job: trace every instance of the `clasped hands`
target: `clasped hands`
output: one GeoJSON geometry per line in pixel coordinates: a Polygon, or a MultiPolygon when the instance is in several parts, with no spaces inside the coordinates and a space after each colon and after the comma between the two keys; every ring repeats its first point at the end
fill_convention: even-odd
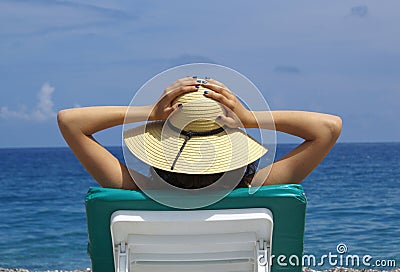
{"type": "Polygon", "coordinates": [[[232,128],[241,127],[251,127],[255,120],[253,113],[249,110],[245,108],[235,95],[229,90],[229,88],[222,83],[214,79],[201,80],[196,77],[186,77],[177,80],[165,89],[163,93],[156,103],[152,105],[152,109],[148,120],[165,120],[175,111],[179,109],[182,105],[177,103],[173,104],[175,99],[182,94],[186,93],[199,91],[199,86],[201,85],[206,88],[203,95],[216,101],[223,105],[225,109],[225,114],[217,117],[216,122],[222,126],[225,125],[232,128]]]}

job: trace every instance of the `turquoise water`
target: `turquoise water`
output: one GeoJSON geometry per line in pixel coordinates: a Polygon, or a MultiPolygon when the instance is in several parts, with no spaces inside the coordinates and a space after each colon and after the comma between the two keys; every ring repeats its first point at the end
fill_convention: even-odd
{"type": "MultiPolygon", "coordinates": [[[[98,186],[84,170],[68,148],[40,148],[24,149],[0,149],[0,267],[20,267],[40,271],[61,269],[70,270],[90,267],[90,260],[86,253],[87,239],[84,198],[89,186],[98,186]]],[[[397,267],[400,263],[400,143],[372,143],[370,144],[337,144],[325,160],[302,184],[307,195],[308,204],[307,208],[305,242],[305,253],[319,257],[330,252],[337,254],[336,248],[339,243],[345,243],[349,254],[370,255],[376,259],[397,260],[397,267]]],[[[291,149],[293,145],[278,145],[277,158],[291,149]]],[[[121,149],[111,146],[110,151],[122,158],[121,149]]]]}

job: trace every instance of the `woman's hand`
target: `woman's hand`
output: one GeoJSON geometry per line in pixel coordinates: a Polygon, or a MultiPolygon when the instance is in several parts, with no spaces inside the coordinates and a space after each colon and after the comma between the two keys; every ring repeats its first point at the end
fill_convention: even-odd
{"type": "Polygon", "coordinates": [[[231,128],[236,127],[251,127],[255,120],[255,118],[251,111],[247,110],[241,103],[238,99],[225,85],[218,81],[213,79],[208,79],[208,83],[203,86],[213,91],[204,92],[204,96],[211,98],[225,106],[226,111],[226,115],[218,117],[217,122],[222,125],[226,125],[231,128]]]}
{"type": "Polygon", "coordinates": [[[165,89],[162,95],[155,104],[152,105],[152,109],[148,120],[166,120],[172,112],[173,112],[178,108],[179,104],[172,104],[175,99],[179,96],[185,93],[197,91],[199,87],[199,83],[198,83],[196,78],[186,77],[187,78],[182,78],[176,81],[165,89]]]}

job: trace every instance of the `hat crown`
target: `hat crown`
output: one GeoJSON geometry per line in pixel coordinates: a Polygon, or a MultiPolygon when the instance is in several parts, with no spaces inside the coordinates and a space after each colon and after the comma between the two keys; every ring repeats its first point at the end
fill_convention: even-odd
{"type": "Polygon", "coordinates": [[[205,90],[210,90],[200,85],[198,91],[194,92],[186,93],[178,97],[174,100],[173,104],[177,103],[183,105],[183,107],[175,112],[174,114],[169,117],[169,120],[172,125],[177,128],[185,131],[202,132],[208,131],[216,129],[220,127],[215,121],[217,117],[224,114],[224,109],[221,104],[210,98],[204,96],[203,94],[205,90]]]}

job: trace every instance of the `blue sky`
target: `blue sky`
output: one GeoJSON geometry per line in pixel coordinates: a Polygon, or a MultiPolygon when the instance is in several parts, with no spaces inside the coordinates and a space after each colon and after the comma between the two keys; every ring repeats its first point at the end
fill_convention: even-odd
{"type": "MultiPolygon", "coordinates": [[[[38,0],[1,0],[0,5],[0,147],[61,146],[65,144],[58,131],[55,112],[67,107],[99,105],[128,105],[139,87],[156,74],[176,65],[197,62],[210,62],[230,67],[248,77],[261,91],[273,110],[283,109],[319,111],[342,116],[344,127],[340,142],[400,141],[400,135],[400,75],[400,30],[399,1],[271,1],[267,0],[243,1],[157,1],[153,0],[133,1],[78,0],[74,1],[38,0]]],[[[105,145],[119,145],[121,141],[121,127],[100,133],[99,138],[105,145]]],[[[279,137],[283,141],[296,141],[289,137],[279,137]]]]}

